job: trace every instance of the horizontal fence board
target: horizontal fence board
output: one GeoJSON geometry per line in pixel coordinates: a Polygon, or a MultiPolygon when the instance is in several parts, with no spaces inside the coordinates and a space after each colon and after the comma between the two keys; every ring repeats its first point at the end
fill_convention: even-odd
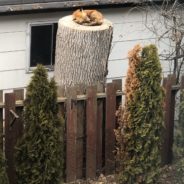
{"type": "MultiPolygon", "coordinates": [[[[87,96],[85,95],[77,95],[76,100],[79,101],[85,101],[87,98],[87,96]]],[[[67,97],[58,97],[57,100],[58,103],[66,102],[67,101],[67,97]]],[[[22,106],[24,105],[24,101],[22,100],[16,100],[15,105],[18,106],[22,106]]],[[[106,98],[106,93],[97,93],[97,97],[98,99],[101,98],[106,98]]],[[[120,96],[124,95],[124,92],[120,91],[117,91],[116,94],[116,96],[120,96]]],[[[0,102],[0,108],[3,108],[5,105],[3,102],[0,102]]]]}

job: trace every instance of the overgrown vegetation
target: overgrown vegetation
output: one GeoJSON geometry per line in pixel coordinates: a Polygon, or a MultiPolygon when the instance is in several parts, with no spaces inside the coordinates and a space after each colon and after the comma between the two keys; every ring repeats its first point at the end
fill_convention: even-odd
{"type": "Polygon", "coordinates": [[[18,143],[16,149],[16,168],[18,184],[57,184],[61,181],[63,166],[63,122],[57,117],[58,111],[57,100],[56,85],[53,79],[49,83],[48,76],[46,70],[42,65],[38,65],[34,72],[32,79],[27,89],[25,104],[24,115],[23,113],[25,125],[24,134],[22,138],[18,143]]]}
{"type": "Polygon", "coordinates": [[[6,184],[10,183],[8,181],[6,170],[6,164],[2,148],[3,143],[2,138],[2,133],[3,125],[2,127],[3,123],[1,121],[0,123],[0,140],[1,138],[0,143],[0,184],[6,184]]]}
{"type": "MultiPolygon", "coordinates": [[[[0,184],[8,184],[8,182],[9,184],[7,175],[6,170],[6,164],[3,152],[1,148],[0,149],[0,184]]],[[[2,135],[0,135],[1,140],[2,139],[2,135]]],[[[0,127],[2,125],[2,121],[1,123],[0,127]]],[[[3,145],[1,144],[0,144],[1,147],[3,145]]],[[[2,130],[1,127],[0,130],[2,130]]]]}
{"type": "Polygon", "coordinates": [[[176,162],[171,165],[168,165],[164,166],[161,170],[160,177],[158,183],[159,184],[183,184],[184,182],[184,158],[180,159],[179,158],[176,162]]]}
{"type": "Polygon", "coordinates": [[[179,118],[178,122],[175,123],[175,127],[174,144],[173,146],[174,156],[176,160],[180,159],[184,157],[184,90],[182,90],[180,95],[179,112],[179,118]]]}
{"type": "Polygon", "coordinates": [[[157,49],[153,44],[142,48],[138,45],[129,53],[129,67],[125,87],[125,106],[122,110],[121,106],[117,113],[119,125],[115,132],[117,141],[117,160],[120,161],[120,165],[119,182],[122,184],[132,184],[136,183],[147,184],[156,183],[158,177],[160,162],[160,155],[161,133],[163,117],[163,90],[161,86],[161,67],[157,53],[157,49]]]}
{"type": "Polygon", "coordinates": [[[181,0],[162,0],[160,5],[159,5],[154,1],[150,1],[150,4],[144,8],[142,9],[146,11],[145,19],[146,23],[146,27],[151,31],[159,42],[167,48],[160,53],[160,59],[164,60],[168,62],[169,62],[170,72],[176,76],[176,83],[178,84],[180,80],[182,74],[184,70],[184,47],[183,43],[184,39],[184,26],[183,15],[184,2],[181,0]],[[157,12],[155,17],[154,17],[155,12],[157,12]]]}
{"type": "Polygon", "coordinates": [[[0,184],[8,184],[9,183],[8,180],[6,172],[6,166],[4,157],[2,152],[0,150],[0,184]]]}
{"type": "Polygon", "coordinates": [[[0,184],[8,184],[9,183],[8,180],[6,172],[6,165],[5,161],[4,156],[1,150],[0,151],[0,184]]]}

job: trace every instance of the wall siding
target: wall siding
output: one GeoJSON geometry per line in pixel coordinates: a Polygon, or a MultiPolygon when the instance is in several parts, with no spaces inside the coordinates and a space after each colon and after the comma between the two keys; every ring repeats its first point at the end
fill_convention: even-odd
{"type": "MultiPolygon", "coordinates": [[[[63,16],[71,14],[70,10],[63,12],[50,13],[34,14],[18,15],[10,16],[0,16],[0,83],[0,89],[4,89],[21,88],[27,86],[30,80],[32,73],[28,71],[29,41],[28,43],[29,35],[29,24],[36,23],[52,22],[56,22],[63,16]]],[[[108,72],[108,82],[114,78],[121,78],[125,76],[127,71],[128,65],[127,55],[129,50],[136,44],[139,43],[143,45],[151,43],[156,43],[159,47],[159,53],[163,52],[163,48],[167,49],[166,44],[161,43],[157,44],[154,34],[148,30],[145,25],[145,17],[144,13],[138,10],[132,10],[128,8],[120,8],[116,9],[110,8],[112,9],[103,9],[101,10],[106,18],[112,21],[114,26],[114,31],[112,47],[109,59],[108,72]]],[[[161,61],[164,73],[168,73],[170,68],[168,62],[161,61]]],[[[154,12],[152,16],[148,17],[148,20],[152,18],[158,14],[154,12]]],[[[53,76],[53,72],[49,72],[49,76],[53,76]]]]}

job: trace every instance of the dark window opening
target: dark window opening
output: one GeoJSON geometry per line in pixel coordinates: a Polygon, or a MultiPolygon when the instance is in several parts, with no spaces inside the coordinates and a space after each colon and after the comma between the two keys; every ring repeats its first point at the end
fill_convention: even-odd
{"type": "Polygon", "coordinates": [[[38,64],[40,64],[50,67],[48,66],[53,66],[55,62],[55,49],[56,39],[57,27],[57,23],[53,23],[55,24],[39,25],[37,25],[31,26],[31,42],[30,61],[30,67],[34,67],[38,64]]]}

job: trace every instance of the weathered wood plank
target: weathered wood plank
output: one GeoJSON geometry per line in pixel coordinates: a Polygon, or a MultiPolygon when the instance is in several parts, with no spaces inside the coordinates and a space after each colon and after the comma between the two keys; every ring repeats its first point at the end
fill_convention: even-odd
{"type": "Polygon", "coordinates": [[[85,157],[84,159],[85,148],[84,146],[85,136],[85,117],[86,119],[85,114],[86,113],[85,106],[85,101],[78,101],[77,104],[77,178],[79,179],[83,178],[85,174],[84,171],[85,164],[84,161],[85,157]]]}
{"type": "Polygon", "coordinates": [[[12,119],[10,112],[10,110],[16,111],[15,110],[15,94],[11,93],[7,93],[6,95],[5,93],[5,154],[7,161],[7,172],[10,184],[15,184],[16,182],[15,168],[14,161],[14,148],[16,141],[16,135],[14,131],[15,127],[14,126],[12,127],[10,126],[12,119]]]}
{"type": "Polygon", "coordinates": [[[14,159],[14,155],[15,153],[14,148],[18,139],[22,136],[23,132],[23,126],[22,115],[23,107],[19,107],[15,108],[15,94],[13,93],[7,93],[9,94],[5,94],[5,154],[7,161],[8,168],[7,169],[9,179],[9,183],[12,184],[16,184],[15,166],[14,159]],[[18,115],[18,118],[14,119],[14,114],[11,113],[10,111],[11,111],[17,115],[18,115]]]}
{"type": "Polygon", "coordinates": [[[97,102],[96,91],[97,91],[96,87],[89,87],[87,90],[87,96],[88,96],[86,104],[86,120],[87,118],[86,131],[87,136],[86,139],[86,177],[89,178],[94,178],[96,175],[96,152],[97,148],[96,148],[97,130],[97,102]]]}
{"type": "Polygon", "coordinates": [[[172,162],[173,154],[172,149],[173,143],[174,121],[175,103],[175,92],[177,91],[172,91],[172,85],[174,85],[176,81],[175,77],[173,76],[168,76],[168,78],[163,80],[163,86],[165,90],[165,101],[164,112],[165,110],[164,119],[165,129],[163,135],[162,155],[162,164],[169,164],[172,162]]]}
{"type": "Polygon", "coordinates": [[[180,89],[183,90],[184,88],[184,74],[181,78],[181,80],[180,89]]]}
{"type": "Polygon", "coordinates": [[[106,118],[105,135],[105,172],[106,174],[110,174],[115,168],[115,163],[114,156],[113,152],[115,148],[115,139],[114,130],[116,126],[116,115],[115,117],[116,109],[116,88],[115,84],[111,83],[110,82],[107,86],[106,93],[107,93],[106,102],[106,118]]]}
{"type": "Polygon", "coordinates": [[[77,161],[76,157],[77,153],[77,147],[76,143],[77,137],[77,104],[76,99],[75,88],[72,88],[70,91],[71,95],[70,93],[67,100],[67,104],[66,111],[67,109],[66,115],[67,113],[66,130],[66,145],[67,143],[66,150],[66,181],[68,182],[76,180],[77,176],[77,161]]]}
{"type": "Polygon", "coordinates": [[[15,98],[16,101],[20,100],[24,100],[24,89],[16,89],[14,90],[15,98]]]}
{"type": "Polygon", "coordinates": [[[97,157],[95,158],[97,158],[96,162],[97,170],[97,174],[98,174],[102,173],[103,167],[102,165],[103,159],[102,160],[103,154],[103,144],[102,146],[103,142],[102,143],[103,135],[103,131],[104,115],[104,99],[98,99],[97,104],[97,146],[96,150],[97,148],[96,154],[97,152],[97,157]]]}
{"type": "MultiPolygon", "coordinates": [[[[82,101],[87,99],[87,96],[85,95],[77,95],[77,96],[76,100],[78,101],[82,101]]],[[[57,100],[58,104],[59,103],[65,102],[64,103],[67,101],[67,98],[65,97],[58,97],[57,100]]],[[[105,98],[106,98],[106,93],[97,93],[97,97],[98,99],[105,98]]],[[[23,100],[19,100],[17,101],[16,102],[16,106],[22,106],[24,105],[24,101],[23,100]]],[[[117,91],[116,94],[116,96],[120,96],[124,95],[124,92],[120,91],[117,91]]],[[[0,108],[5,106],[6,105],[2,102],[0,102],[0,108]]]]}
{"type": "MultiPolygon", "coordinates": [[[[162,138],[163,140],[161,148],[161,157],[162,163],[164,166],[167,162],[167,152],[166,154],[168,147],[167,149],[167,144],[165,144],[166,140],[166,135],[167,137],[166,130],[165,128],[162,130],[162,138]]],[[[167,122],[166,114],[167,116],[167,106],[170,104],[167,104],[168,95],[166,95],[166,93],[168,94],[167,90],[168,78],[164,78],[163,81],[163,83],[162,83],[165,94],[164,105],[164,127],[165,125],[166,120],[167,122]]]]}
{"type": "Polygon", "coordinates": [[[111,81],[115,84],[117,92],[118,91],[122,91],[122,79],[118,79],[111,81]]]}

